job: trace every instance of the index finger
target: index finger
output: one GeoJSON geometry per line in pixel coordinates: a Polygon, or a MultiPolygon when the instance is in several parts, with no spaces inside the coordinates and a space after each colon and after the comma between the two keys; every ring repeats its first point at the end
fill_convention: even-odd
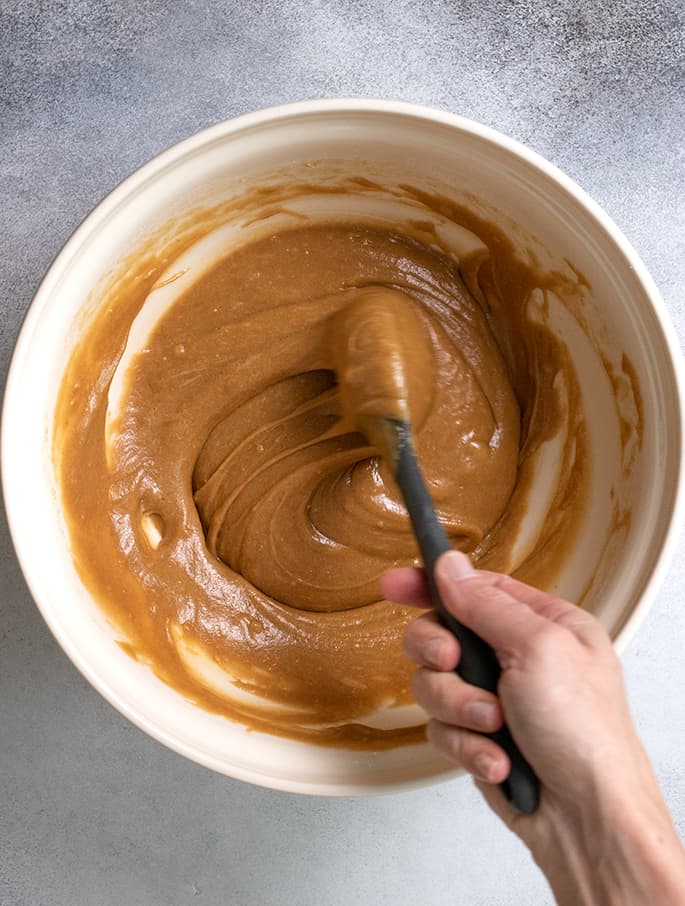
{"type": "Polygon", "coordinates": [[[380,591],[384,597],[393,602],[422,609],[427,609],[434,606],[431,598],[425,573],[423,569],[414,567],[400,567],[387,570],[380,578],[380,591]]]}

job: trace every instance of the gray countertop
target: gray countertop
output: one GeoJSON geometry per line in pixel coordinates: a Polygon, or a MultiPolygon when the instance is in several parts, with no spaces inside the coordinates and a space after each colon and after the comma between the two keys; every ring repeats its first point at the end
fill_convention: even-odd
{"type": "MultiPolygon", "coordinates": [[[[368,96],[398,98],[439,106],[489,124],[529,144],[576,179],[615,219],[641,254],[665,297],[681,339],[685,333],[682,289],[685,284],[685,7],[677,0],[498,2],[319,0],[312,2],[173,0],[2,0],[0,7],[0,369],[3,384],[18,328],[42,275],[74,227],[119,180],[165,147],[218,120],[275,103],[322,96],[368,96]]],[[[112,709],[69,664],[31,601],[13,554],[3,515],[0,525],[0,905],[5,906],[85,906],[205,904],[331,906],[354,904],[441,904],[537,906],[551,902],[549,890],[522,845],[490,814],[467,779],[411,793],[368,800],[309,799],[250,787],[194,765],[147,737],[112,709]]],[[[685,829],[685,776],[683,769],[685,662],[685,545],[680,551],[653,609],[623,658],[633,712],[680,832],[685,829]]]]}

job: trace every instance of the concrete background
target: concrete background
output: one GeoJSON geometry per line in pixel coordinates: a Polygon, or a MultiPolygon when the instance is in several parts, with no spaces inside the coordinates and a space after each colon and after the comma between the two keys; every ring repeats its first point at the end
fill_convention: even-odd
{"type": "MultiPolygon", "coordinates": [[[[164,148],[211,123],[256,108],[295,99],[352,95],[398,98],[440,106],[484,122],[528,143],[576,179],[617,220],[646,262],[665,297],[681,337],[685,334],[684,7],[676,0],[501,2],[322,0],[315,2],[152,0],[0,0],[0,373],[3,383],[18,328],[44,271],[76,225],[121,178],[164,148]]],[[[356,904],[442,904],[536,906],[552,902],[548,889],[523,847],[489,814],[467,779],[422,791],[367,801],[307,799],[251,788],[184,761],[127,723],[75,671],[49,634],[23,583],[3,520],[0,526],[0,903],[4,906],[85,906],[207,904],[325,906],[356,904]]],[[[685,548],[683,543],[659,599],[624,659],[633,711],[680,831],[685,830],[685,785],[681,754],[685,728],[681,691],[685,686],[684,632],[685,548]]]]}

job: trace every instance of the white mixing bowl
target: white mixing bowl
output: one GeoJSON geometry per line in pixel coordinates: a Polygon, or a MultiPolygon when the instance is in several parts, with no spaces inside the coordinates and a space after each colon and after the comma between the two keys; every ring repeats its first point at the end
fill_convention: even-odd
{"type": "Polygon", "coordinates": [[[73,564],[52,461],[53,414],[60,380],[77,336],[99,301],[93,287],[138,244],[204,201],[217,204],[288,166],[296,179],[316,160],[319,174],[329,167],[356,176],[395,180],[425,189],[439,184],[444,193],[461,199],[466,192],[540,239],[549,266],[568,259],[592,287],[582,311],[583,332],[572,318],[555,326],[564,333],[580,376],[592,453],[593,491],[583,530],[557,587],[572,597],[595,576],[584,602],[599,616],[619,647],[625,644],[651,604],[673,550],[683,509],[683,367],[677,342],[659,293],[638,256],[611,220],[578,186],[533,152],[488,128],[443,112],[395,102],[360,100],[302,102],[258,112],[211,127],[165,152],[124,181],[88,217],[55,260],[34,299],[17,344],[7,384],[2,429],[2,465],[7,513],[19,560],[39,608],[60,644],[81,672],[119,710],[152,736],[189,758],[231,776],[278,789],[332,795],[370,794],[432,782],[457,773],[425,744],[386,751],[360,752],[323,748],[253,732],[194,706],[125,654],[116,643],[117,636],[83,584],[73,564]],[[624,471],[618,435],[617,397],[627,425],[637,416],[630,387],[611,387],[596,350],[612,368],[631,362],[641,398],[642,441],[631,445],[632,466],[624,471]],[[598,533],[610,518],[609,485],[616,487],[633,515],[606,549],[598,533]]]}

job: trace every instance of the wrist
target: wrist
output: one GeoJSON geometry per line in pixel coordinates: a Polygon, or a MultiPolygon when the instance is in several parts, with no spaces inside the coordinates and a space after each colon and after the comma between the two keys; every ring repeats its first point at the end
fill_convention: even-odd
{"type": "Polygon", "coordinates": [[[550,793],[545,809],[546,819],[530,848],[535,859],[547,877],[559,904],[577,906],[601,903],[607,906],[636,902],[657,902],[662,906],[685,903],[685,855],[643,750],[640,745],[631,767],[591,777],[583,794],[565,800],[550,793]]]}

